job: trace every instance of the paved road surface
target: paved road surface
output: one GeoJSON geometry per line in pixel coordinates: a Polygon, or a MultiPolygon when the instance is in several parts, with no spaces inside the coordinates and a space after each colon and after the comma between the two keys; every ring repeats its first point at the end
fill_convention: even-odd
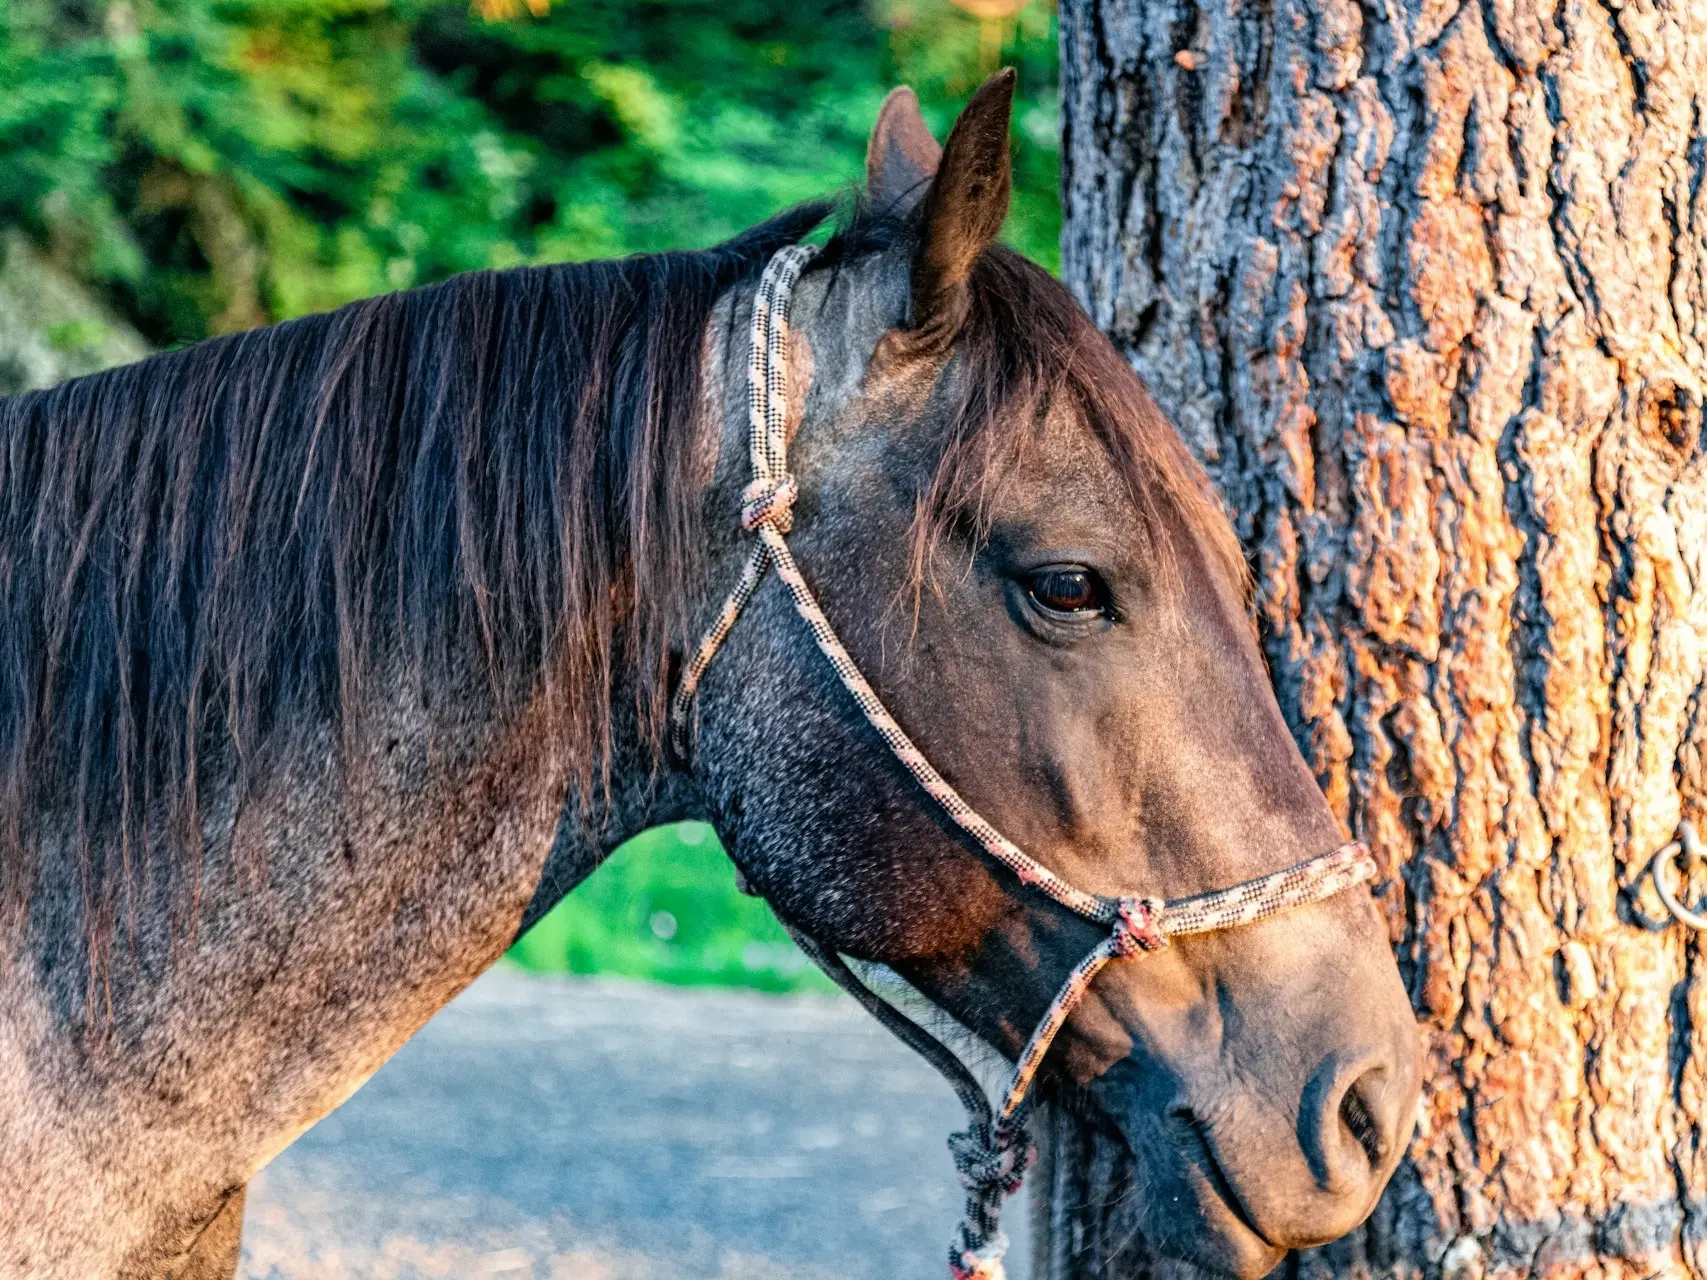
{"type": "MultiPolygon", "coordinates": [[[[950,1089],[845,999],[684,990],[621,981],[541,978],[499,969],[483,978],[430,1024],[350,1102],[289,1149],[252,1185],[246,1222],[244,1276],[251,1280],[413,1280],[417,1277],[539,1280],[944,1280],[946,1244],[961,1201],[943,1139],[961,1120],[950,1089]]],[[[1014,1280],[1023,1280],[1025,1204],[1008,1207],[1014,1280]]]]}

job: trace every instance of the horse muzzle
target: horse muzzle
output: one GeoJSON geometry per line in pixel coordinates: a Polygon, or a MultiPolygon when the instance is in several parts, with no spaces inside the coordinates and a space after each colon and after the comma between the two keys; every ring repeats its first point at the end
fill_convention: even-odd
{"type": "Polygon", "coordinates": [[[1267,1274],[1288,1250],[1322,1245],[1354,1230],[1369,1216],[1402,1157],[1413,1129],[1420,1081],[1419,1043],[1414,1019],[1397,974],[1376,966],[1350,974],[1272,970],[1264,987],[1244,988],[1245,966],[1235,965],[1216,974],[1207,999],[1144,1010],[1105,990],[1105,1006],[1131,1035],[1131,1051],[1088,1083],[1089,1096],[1134,1153],[1137,1225],[1156,1252],[1246,1280],[1267,1274]]]}

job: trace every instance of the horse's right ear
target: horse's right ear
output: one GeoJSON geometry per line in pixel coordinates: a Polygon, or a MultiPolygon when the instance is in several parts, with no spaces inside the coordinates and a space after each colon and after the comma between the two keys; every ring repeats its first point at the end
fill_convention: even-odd
{"type": "Polygon", "coordinates": [[[992,76],[975,94],[954,125],[920,213],[918,245],[912,267],[910,336],[913,346],[938,346],[957,334],[967,306],[967,282],[974,263],[998,236],[1008,211],[1011,192],[1009,133],[1016,74],[1011,68],[992,76]]]}

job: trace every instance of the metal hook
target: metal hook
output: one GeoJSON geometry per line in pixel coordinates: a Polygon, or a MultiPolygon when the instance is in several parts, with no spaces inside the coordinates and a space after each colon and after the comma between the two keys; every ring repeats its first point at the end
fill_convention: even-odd
{"type": "Polygon", "coordinates": [[[1663,903],[1677,921],[1699,931],[1707,932],[1707,901],[1692,909],[1684,906],[1662,872],[1662,867],[1675,864],[1685,878],[1707,857],[1707,850],[1690,822],[1686,821],[1679,824],[1678,837],[1659,850],[1649,864],[1648,872],[1663,903]]]}

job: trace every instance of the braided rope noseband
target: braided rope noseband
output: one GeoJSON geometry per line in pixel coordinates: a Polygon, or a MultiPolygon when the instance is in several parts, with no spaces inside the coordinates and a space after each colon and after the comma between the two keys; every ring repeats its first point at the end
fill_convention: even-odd
{"type": "Polygon", "coordinates": [[[1051,1043],[1099,971],[1110,962],[1166,948],[1171,937],[1237,928],[1334,895],[1375,875],[1374,861],[1362,842],[1353,842],[1292,867],[1230,888],[1174,901],[1134,896],[1108,897],[1078,889],[1023,852],[973,809],[926,759],[883,704],[841,643],[785,543],[798,486],[787,468],[787,315],[794,285],[817,249],[800,244],[779,250],[763,272],[753,307],[748,383],[752,479],[743,492],[742,525],[758,536],[741,575],[687,665],[671,705],[670,728],[673,747],[685,759],[695,690],[709,665],[772,565],[790,593],[795,609],[863,714],[903,766],[959,827],[1022,882],[1111,931],[1072,971],[1020,1055],[995,1113],[976,1078],[946,1046],[867,987],[833,950],[791,929],[800,945],[831,978],[948,1078],[968,1112],[969,1128],[950,1137],[950,1147],[968,1195],[967,1210],[949,1254],[953,1280],[1001,1280],[1006,1240],[998,1228],[1002,1200],[1018,1188],[1034,1154],[1025,1125],[1029,1087],[1051,1043]]]}

